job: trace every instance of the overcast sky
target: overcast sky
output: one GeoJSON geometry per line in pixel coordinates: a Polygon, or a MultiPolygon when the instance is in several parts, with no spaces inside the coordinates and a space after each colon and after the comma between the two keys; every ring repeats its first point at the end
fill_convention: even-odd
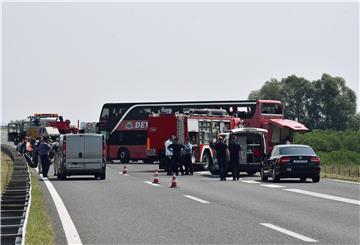
{"type": "Polygon", "coordinates": [[[343,77],[359,98],[359,7],[358,3],[172,3],[4,3],[2,22],[3,63],[2,98],[3,122],[15,119],[22,119],[37,112],[57,112],[72,120],[75,125],[77,121],[97,121],[103,104],[107,102],[208,100],[238,100],[247,99],[249,92],[260,88],[270,77],[279,79],[294,74],[312,80],[319,79],[323,73],[343,77]]]}

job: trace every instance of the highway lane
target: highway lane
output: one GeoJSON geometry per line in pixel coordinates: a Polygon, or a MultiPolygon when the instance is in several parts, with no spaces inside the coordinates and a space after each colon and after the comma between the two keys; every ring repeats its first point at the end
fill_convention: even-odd
{"type": "Polygon", "coordinates": [[[160,173],[160,187],[149,185],[143,181],[152,181],[156,165],[138,164],[128,164],[129,176],[121,175],[123,164],[108,164],[107,180],[102,181],[84,177],[78,178],[72,177],[67,181],[51,180],[65,203],[84,244],[122,244],[127,243],[158,244],[179,243],[242,244],[282,244],[307,243],[302,240],[272,229],[261,224],[267,223],[280,227],[318,241],[322,244],[356,244],[360,243],[359,232],[359,205],[352,204],[286,191],[285,189],[298,189],[359,200],[359,185],[323,180],[318,184],[283,181],[276,184],[258,182],[259,177],[242,177],[242,181],[236,182],[230,181],[222,182],[206,173],[197,173],[193,176],[178,176],[179,188],[170,189],[171,177],[160,173]],[[183,196],[188,195],[210,202],[206,204],[183,196]]]}

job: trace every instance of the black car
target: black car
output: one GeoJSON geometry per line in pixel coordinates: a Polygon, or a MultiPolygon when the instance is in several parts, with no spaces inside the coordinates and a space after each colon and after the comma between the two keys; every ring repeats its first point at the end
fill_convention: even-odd
{"type": "Polygon", "coordinates": [[[279,178],[300,178],[301,182],[305,182],[307,178],[312,178],[313,182],[320,182],[320,159],[311,147],[306,145],[287,144],[285,145],[278,145],[274,146],[272,150],[265,158],[262,164],[260,173],[262,181],[266,181],[270,176],[275,183],[281,179],[279,178]]]}

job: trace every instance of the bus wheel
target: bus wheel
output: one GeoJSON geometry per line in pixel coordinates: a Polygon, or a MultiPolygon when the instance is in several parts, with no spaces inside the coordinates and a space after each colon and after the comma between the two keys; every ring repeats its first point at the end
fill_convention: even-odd
{"type": "Polygon", "coordinates": [[[123,148],[119,150],[119,154],[118,155],[119,159],[121,162],[122,163],[129,163],[129,153],[127,149],[125,148],[123,148]]]}

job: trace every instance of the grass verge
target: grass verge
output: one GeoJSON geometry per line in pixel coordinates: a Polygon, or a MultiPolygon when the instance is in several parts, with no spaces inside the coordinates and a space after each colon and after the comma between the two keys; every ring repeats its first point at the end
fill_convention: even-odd
{"type": "Polygon", "coordinates": [[[344,180],[358,182],[360,182],[360,177],[359,179],[360,173],[360,166],[358,165],[340,165],[333,164],[329,165],[323,165],[321,168],[321,177],[328,178],[344,180]]]}
{"type": "Polygon", "coordinates": [[[41,189],[37,175],[32,169],[31,171],[32,195],[32,199],[30,211],[25,240],[26,244],[34,245],[43,244],[51,245],[55,244],[55,235],[54,228],[49,215],[48,216],[48,211],[41,189]]]}
{"type": "Polygon", "coordinates": [[[5,186],[8,182],[11,175],[12,169],[13,168],[12,161],[5,153],[1,152],[1,165],[0,169],[1,175],[1,186],[0,188],[2,194],[4,192],[5,186]]]}

